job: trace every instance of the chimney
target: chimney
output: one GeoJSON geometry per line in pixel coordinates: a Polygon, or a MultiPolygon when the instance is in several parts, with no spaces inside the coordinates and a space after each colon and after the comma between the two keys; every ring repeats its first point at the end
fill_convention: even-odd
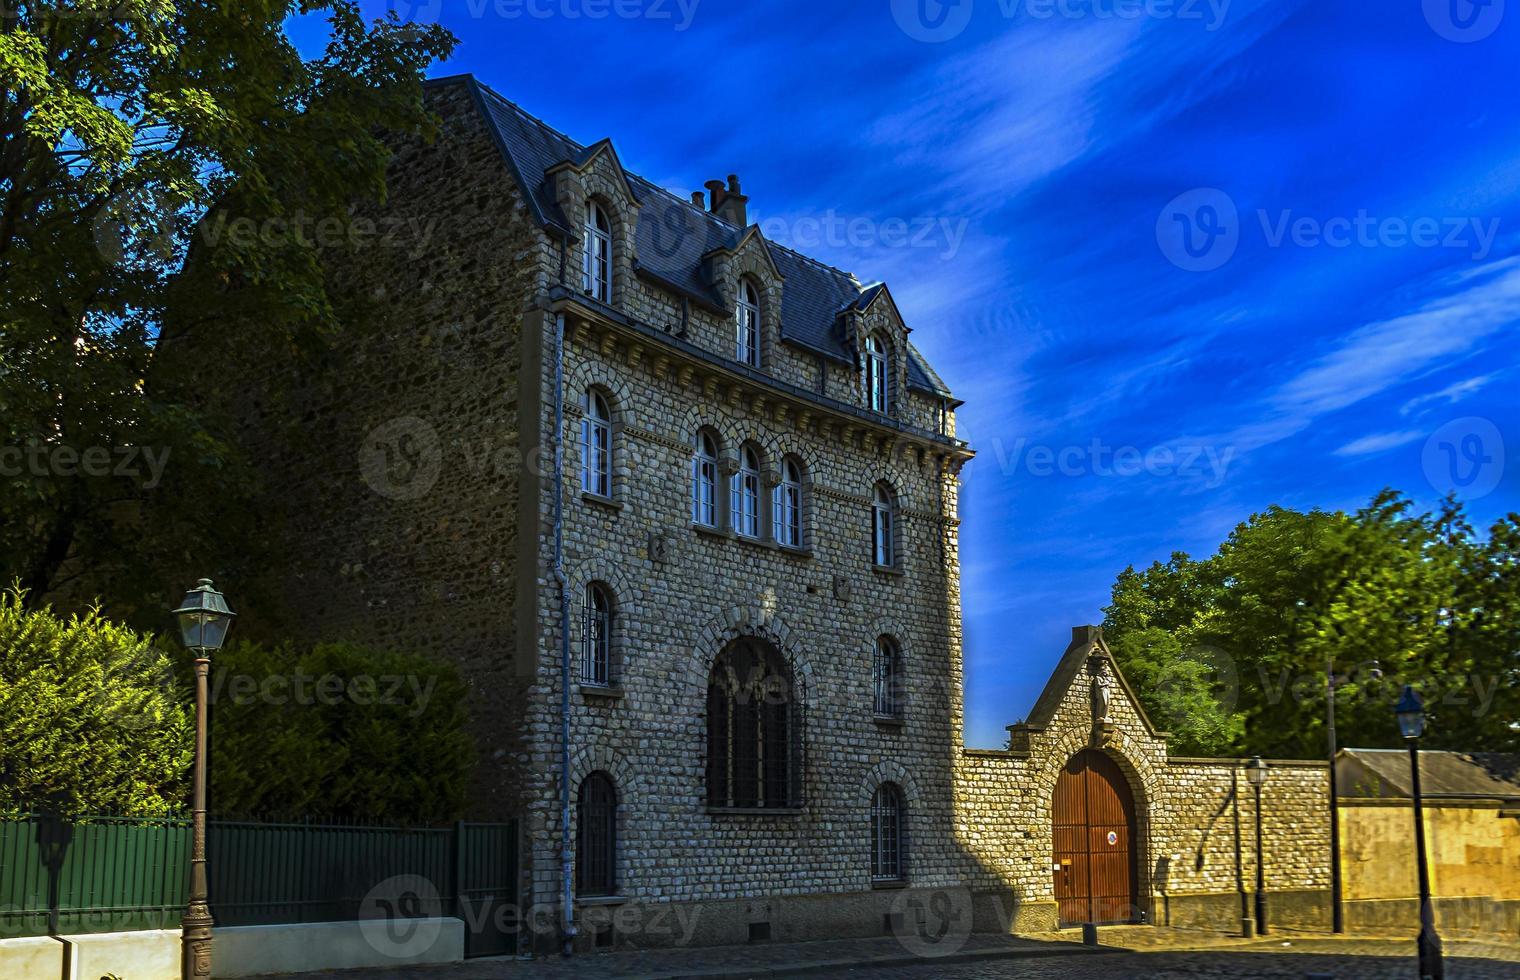
{"type": "Polygon", "coordinates": [[[722,181],[716,180],[708,180],[704,185],[710,193],[711,202],[710,205],[710,211],[715,214],[719,213],[719,209],[723,202],[726,191],[725,187],[722,181]]]}
{"type": "Polygon", "coordinates": [[[725,191],[722,184],[716,180],[708,182],[707,186],[711,189],[716,185],[718,189],[715,193],[713,211],[730,223],[742,228],[747,227],[747,197],[741,193],[740,183],[737,175],[729,174],[728,185],[725,191]]]}
{"type": "Polygon", "coordinates": [[[705,197],[702,191],[693,191],[691,195],[691,203],[697,208],[705,210],[706,208],[705,197]]]}

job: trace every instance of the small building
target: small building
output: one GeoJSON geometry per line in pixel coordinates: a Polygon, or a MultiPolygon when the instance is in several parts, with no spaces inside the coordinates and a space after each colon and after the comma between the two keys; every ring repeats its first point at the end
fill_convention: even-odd
{"type": "MultiPolygon", "coordinates": [[[[1520,938],[1520,755],[1422,750],[1420,757],[1428,863],[1438,927],[1442,932],[1481,932],[1487,935],[1520,938]]],[[[1350,749],[1339,751],[1336,763],[1346,924],[1353,929],[1407,928],[1418,921],[1417,863],[1414,859],[1411,765],[1404,749],[1350,749]]]]}

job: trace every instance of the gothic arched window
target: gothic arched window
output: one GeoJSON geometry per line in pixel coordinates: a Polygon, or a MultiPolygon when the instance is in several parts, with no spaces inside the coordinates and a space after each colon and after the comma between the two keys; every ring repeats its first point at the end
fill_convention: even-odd
{"type": "Polygon", "coordinates": [[[718,469],[719,447],[717,439],[710,431],[705,430],[698,433],[694,449],[692,465],[692,519],[694,524],[715,529],[718,524],[718,469]]]}
{"type": "Polygon", "coordinates": [[[866,339],[865,373],[867,402],[869,408],[873,411],[885,414],[889,412],[890,382],[890,364],[888,347],[881,338],[873,334],[866,339]]]}
{"type": "Polygon", "coordinates": [[[894,568],[897,562],[896,533],[897,511],[895,495],[886,483],[878,483],[874,488],[872,502],[872,538],[873,562],[877,567],[894,568]]]}
{"type": "Polygon", "coordinates": [[[788,456],[782,462],[780,480],[774,491],[773,504],[773,521],[776,541],[784,547],[801,548],[803,544],[803,478],[802,467],[796,458],[788,456]]]}
{"type": "Polygon", "coordinates": [[[606,214],[595,201],[587,203],[585,227],[583,231],[583,290],[593,298],[604,303],[610,303],[612,292],[612,226],[606,214]]]}
{"type": "Polygon", "coordinates": [[[901,881],[905,878],[906,863],[903,796],[894,783],[882,783],[874,794],[871,807],[871,876],[874,882],[901,881]]]}
{"type": "Polygon", "coordinates": [[[745,280],[741,285],[736,312],[736,358],[741,362],[757,369],[761,365],[761,319],[758,295],[752,284],[745,280]]]}
{"type": "Polygon", "coordinates": [[[740,449],[739,467],[732,477],[731,492],[731,513],[733,530],[740,535],[753,538],[760,536],[761,465],[758,452],[751,446],[745,446],[740,449]]]}
{"type": "Polygon", "coordinates": [[[599,391],[592,389],[587,391],[584,417],[582,423],[582,488],[584,492],[607,498],[612,497],[612,417],[606,398],[599,391]]]}
{"type": "Polygon", "coordinates": [[[707,793],[709,806],[719,808],[758,809],[794,808],[801,805],[802,718],[792,670],[776,648],[761,640],[746,638],[734,641],[715,658],[709,681],[707,708],[707,793]]]}
{"type": "Polygon", "coordinates": [[[617,825],[617,794],[612,780],[605,772],[594,772],[581,783],[577,801],[576,888],[578,894],[587,897],[616,895],[617,825]]]}

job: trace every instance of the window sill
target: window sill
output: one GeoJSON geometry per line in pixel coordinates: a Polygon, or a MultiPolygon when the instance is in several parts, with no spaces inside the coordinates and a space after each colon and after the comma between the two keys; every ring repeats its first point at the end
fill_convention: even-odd
{"type": "Polygon", "coordinates": [[[900,732],[905,726],[905,719],[900,716],[892,716],[876,715],[873,719],[876,725],[880,728],[900,732]]]}
{"type": "Polygon", "coordinates": [[[871,886],[873,890],[900,890],[908,888],[910,883],[905,879],[877,880],[873,879],[871,886]]]}
{"type": "Polygon", "coordinates": [[[584,502],[619,512],[624,509],[624,505],[615,499],[588,491],[582,491],[581,497],[584,502]]]}
{"type": "Polygon", "coordinates": [[[728,529],[701,524],[693,523],[692,528],[694,532],[701,536],[719,539],[729,539],[734,537],[733,532],[728,529]]]}
{"type": "Polygon", "coordinates": [[[796,559],[807,560],[813,558],[813,552],[811,548],[799,546],[791,546],[778,543],[776,547],[780,553],[796,559]]]}
{"type": "Polygon", "coordinates": [[[905,571],[901,565],[884,566],[872,563],[872,571],[880,575],[892,577],[905,577],[905,571]]]}
{"type": "Polygon", "coordinates": [[[626,696],[622,685],[609,685],[605,686],[585,683],[579,685],[580,692],[583,696],[611,700],[621,700],[626,696]]]}
{"type": "Polygon", "coordinates": [[[623,905],[629,901],[626,897],[613,895],[615,896],[577,896],[575,902],[577,906],[599,907],[623,905]]]}
{"type": "Polygon", "coordinates": [[[710,806],[706,808],[708,814],[714,816],[778,816],[783,817],[800,816],[805,812],[802,808],[770,808],[714,807],[710,806]]]}

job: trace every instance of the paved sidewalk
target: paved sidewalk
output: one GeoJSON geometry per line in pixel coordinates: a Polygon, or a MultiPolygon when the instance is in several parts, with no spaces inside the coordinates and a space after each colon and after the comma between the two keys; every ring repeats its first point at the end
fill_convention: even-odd
{"type": "Polygon", "coordinates": [[[787,944],[689,948],[652,951],[626,951],[524,962],[508,958],[485,958],[454,965],[322,972],[297,975],[301,980],[531,980],[720,980],[810,975],[823,971],[850,968],[880,968],[988,962],[1004,959],[1103,956],[1105,951],[1080,945],[1080,935],[1036,939],[973,934],[951,955],[931,957],[916,953],[894,938],[840,940],[787,944]]]}

